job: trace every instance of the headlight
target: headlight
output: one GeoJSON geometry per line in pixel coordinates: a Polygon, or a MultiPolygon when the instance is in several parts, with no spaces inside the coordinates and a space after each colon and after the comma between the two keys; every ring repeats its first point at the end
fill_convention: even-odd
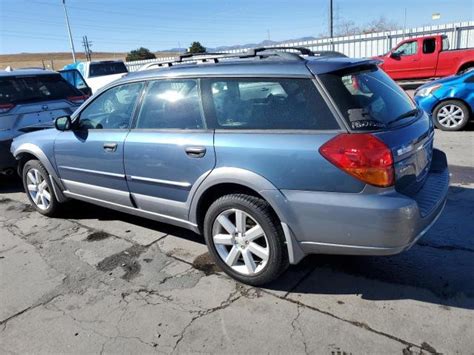
{"type": "Polygon", "coordinates": [[[441,87],[441,84],[436,84],[438,85],[434,85],[423,88],[415,92],[415,96],[427,97],[428,96],[432,94],[438,89],[441,87]]]}

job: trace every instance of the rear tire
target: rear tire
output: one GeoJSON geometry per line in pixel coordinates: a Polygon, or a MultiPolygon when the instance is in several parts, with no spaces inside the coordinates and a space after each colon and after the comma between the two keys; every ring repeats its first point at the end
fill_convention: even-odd
{"type": "Polygon", "coordinates": [[[41,163],[37,160],[29,160],[24,166],[22,172],[22,179],[25,191],[33,207],[40,213],[46,216],[53,216],[57,214],[59,205],[60,204],[57,200],[47,171],[41,163]]]}
{"type": "Polygon", "coordinates": [[[436,127],[444,131],[457,131],[463,129],[467,124],[470,118],[470,111],[468,107],[462,102],[458,100],[448,100],[444,101],[437,105],[433,111],[433,120],[436,127]]]}
{"type": "Polygon", "coordinates": [[[242,194],[231,194],[219,198],[209,207],[204,220],[204,235],[210,253],[220,268],[231,277],[243,283],[255,286],[260,286],[276,279],[289,265],[287,249],[281,224],[268,203],[263,199],[253,196],[242,194]]]}

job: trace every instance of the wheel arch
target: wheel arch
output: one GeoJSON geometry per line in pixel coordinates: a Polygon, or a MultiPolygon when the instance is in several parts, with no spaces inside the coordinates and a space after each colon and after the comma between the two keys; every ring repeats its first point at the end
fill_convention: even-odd
{"type": "Polygon", "coordinates": [[[472,119],[473,111],[473,110],[469,104],[468,102],[463,99],[457,97],[449,96],[450,97],[446,97],[438,101],[436,105],[433,106],[431,114],[433,115],[435,110],[441,105],[447,101],[458,101],[462,103],[467,107],[469,111],[470,119],[472,119]]]}
{"type": "Polygon", "coordinates": [[[272,183],[262,176],[248,170],[237,168],[230,168],[226,167],[213,170],[197,189],[193,196],[189,211],[189,221],[199,226],[197,227],[201,230],[205,214],[208,208],[215,200],[224,195],[234,193],[244,193],[264,199],[270,206],[280,221],[287,223],[287,216],[284,196],[281,193],[272,183]]]}
{"type": "Polygon", "coordinates": [[[202,233],[202,228],[205,215],[212,202],[224,195],[235,193],[244,193],[261,198],[269,204],[282,226],[286,242],[289,259],[291,264],[297,264],[305,255],[298,243],[290,226],[295,223],[296,219],[288,205],[284,196],[279,189],[275,187],[272,183],[262,176],[248,170],[237,168],[217,168],[200,184],[193,196],[189,210],[189,221],[197,225],[197,230],[202,233]]]}
{"type": "Polygon", "coordinates": [[[51,162],[41,148],[31,143],[24,143],[14,149],[13,155],[19,162],[19,169],[21,169],[28,160],[35,159],[40,161],[51,176],[55,178],[59,179],[58,175],[51,162]]]}
{"type": "Polygon", "coordinates": [[[456,73],[460,73],[466,69],[472,67],[474,67],[474,61],[468,61],[470,62],[463,63],[461,64],[456,73]]]}
{"type": "Polygon", "coordinates": [[[31,143],[24,143],[19,146],[13,151],[13,155],[18,161],[18,172],[21,177],[22,175],[22,171],[24,166],[28,161],[33,160],[38,160],[44,167],[50,176],[50,179],[53,186],[54,193],[58,201],[61,202],[67,201],[67,199],[62,192],[65,189],[53,165],[41,148],[31,143]]]}

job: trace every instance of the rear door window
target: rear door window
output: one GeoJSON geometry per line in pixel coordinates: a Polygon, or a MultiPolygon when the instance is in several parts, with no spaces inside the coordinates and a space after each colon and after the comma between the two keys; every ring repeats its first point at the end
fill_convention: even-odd
{"type": "Polygon", "coordinates": [[[430,54],[435,52],[436,46],[436,42],[435,38],[431,38],[423,40],[423,53],[426,54],[430,54]]]}
{"type": "Polygon", "coordinates": [[[67,82],[58,74],[54,74],[50,75],[20,76],[4,77],[0,78],[0,104],[14,104],[62,99],[73,96],[80,96],[83,94],[67,82]]]}
{"type": "Polygon", "coordinates": [[[215,114],[216,128],[233,129],[264,129],[297,130],[319,130],[340,129],[339,125],[311,80],[307,79],[235,79],[228,78],[224,79],[207,79],[205,86],[211,98],[210,102],[215,114]]]}
{"type": "Polygon", "coordinates": [[[404,119],[414,118],[418,114],[415,104],[402,89],[381,70],[374,66],[335,72],[321,75],[319,77],[330,94],[350,127],[354,130],[374,130],[386,128],[397,124],[404,123],[404,119]]]}

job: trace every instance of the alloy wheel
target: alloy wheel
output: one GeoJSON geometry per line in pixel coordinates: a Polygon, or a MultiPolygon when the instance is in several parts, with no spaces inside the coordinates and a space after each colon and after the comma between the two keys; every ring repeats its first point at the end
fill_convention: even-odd
{"type": "Polygon", "coordinates": [[[34,203],[38,208],[42,210],[46,210],[50,207],[51,201],[51,193],[45,177],[41,173],[38,169],[33,168],[28,171],[26,179],[27,181],[27,187],[28,193],[34,203]]]}
{"type": "Polygon", "coordinates": [[[213,224],[212,233],[213,242],[219,256],[225,263],[235,271],[244,275],[254,275],[263,270],[268,263],[270,252],[268,240],[263,229],[257,221],[249,214],[239,209],[234,208],[222,212],[218,215],[213,224]]]}
{"type": "Polygon", "coordinates": [[[440,125],[451,129],[461,125],[464,120],[464,113],[462,109],[458,106],[454,104],[449,104],[442,107],[439,111],[437,115],[437,119],[440,125]]]}

